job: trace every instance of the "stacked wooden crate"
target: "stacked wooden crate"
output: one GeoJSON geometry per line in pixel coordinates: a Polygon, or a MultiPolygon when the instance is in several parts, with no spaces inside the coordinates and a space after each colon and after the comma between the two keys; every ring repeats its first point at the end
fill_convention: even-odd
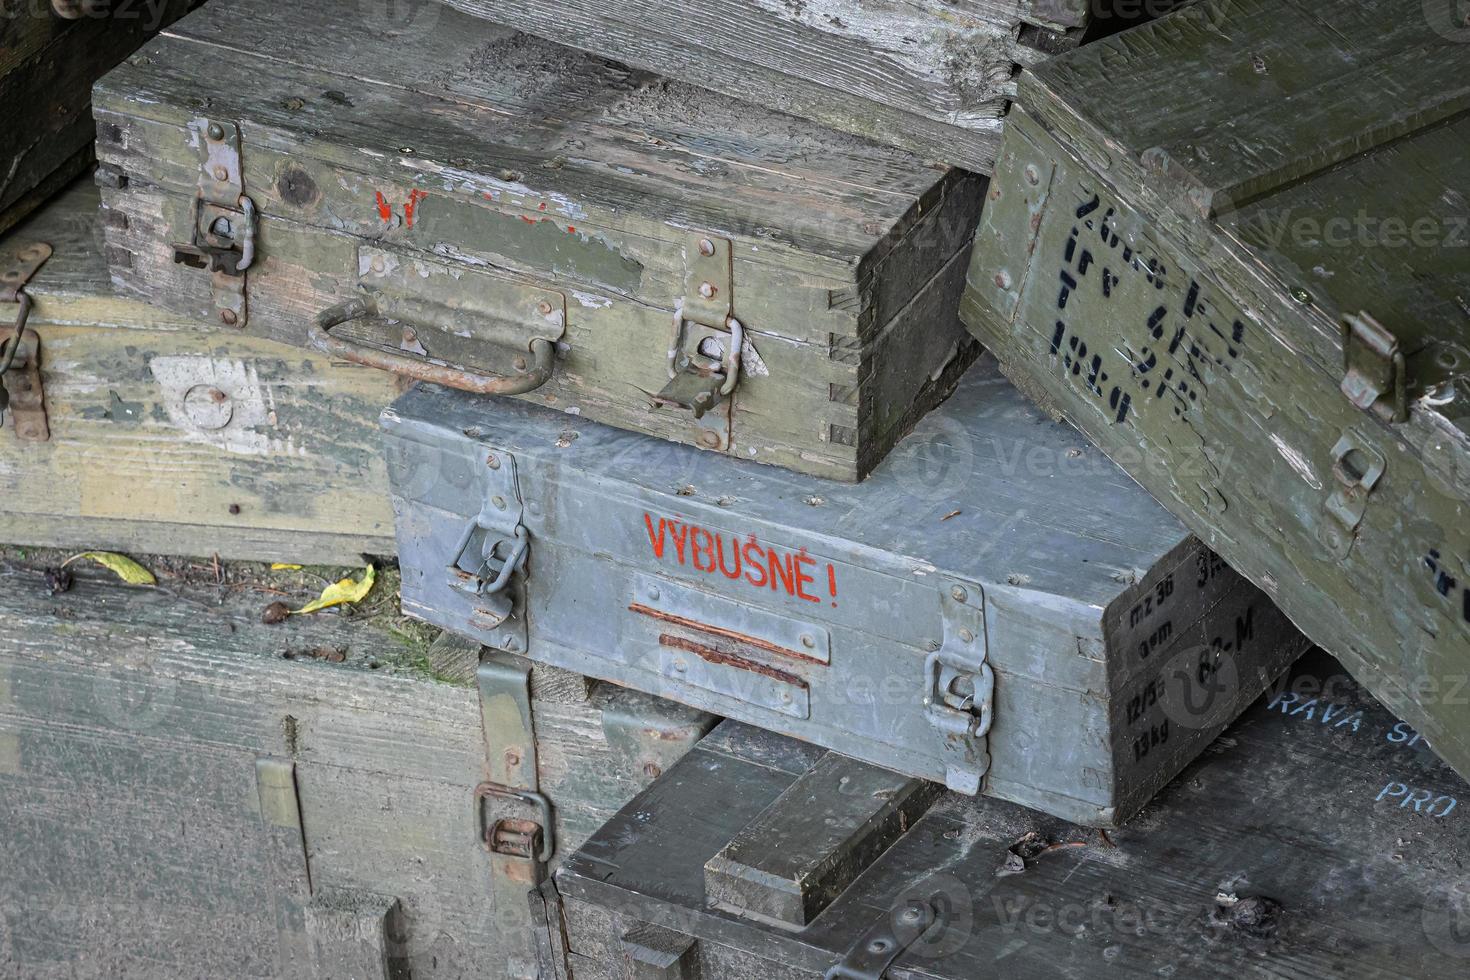
{"type": "MultiPolygon", "coordinates": [[[[1408,256],[1324,252],[1323,241],[1270,238],[1270,219],[1325,220],[1411,157],[1421,178],[1386,208],[1464,204],[1467,47],[1435,11],[1340,0],[1330,15],[1222,1],[1089,2],[212,1],[142,47],[97,83],[95,185],[73,188],[0,242],[0,297],[19,322],[4,351],[7,435],[0,477],[0,784],[10,827],[0,963],[18,973],[430,977],[962,977],[1020,962],[979,897],[1056,850],[1077,855],[1054,889],[1108,856],[1074,852],[1084,841],[1198,886],[1218,874],[1201,973],[1282,955],[1313,973],[1387,970],[1388,957],[1323,953],[1324,937],[1385,938],[1320,915],[1295,926],[1272,834],[1248,838],[1266,863],[1231,869],[1209,848],[1183,871],[1155,838],[1213,841],[1206,824],[1252,827],[1240,758],[1196,762],[1263,692],[1271,699],[1229,739],[1285,702],[1271,684],[1309,645],[1299,624],[1465,771],[1463,707],[1413,686],[1451,683],[1470,658],[1460,372],[1470,355],[1454,328],[1470,284],[1446,242],[1408,256]],[[132,569],[101,549],[206,558],[147,558],[146,589],[116,586],[76,562],[132,569]],[[331,613],[290,610],[341,575],[316,564],[371,565],[338,585],[331,613]],[[1109,39],[1130,13],[1166,17],[1109,39]],[[123,802],[94,828],[95,793],[123,802]]],[[[1181,944],[1034,943],[1025,967],[1064,975],[1171,970],[1181,944]]],[[[1424,814],[1441,840],[1459,800],[1452,773],[1373,757],[1374,803],[1424,814]]],[[[0,202],[41,200],[92,152],[54,136],[20,149],[0,202]]],[[[1428,950],[1416,968],[1440,970],[1462,953],[1453,919],[1467,893],[1452,883],[1422,906],[1428,950]]],[[[118,25],[124,3],[58,4],[57,17],[118,25]]],[[[185,6],[111,39],[109,67],[185,6]]],[[[1340,832],[1324,850],[1333,860],[1377,862],[1340,832]]],[[[44,60],[5,83],[36,91],[49,78],[44,60]]]]}

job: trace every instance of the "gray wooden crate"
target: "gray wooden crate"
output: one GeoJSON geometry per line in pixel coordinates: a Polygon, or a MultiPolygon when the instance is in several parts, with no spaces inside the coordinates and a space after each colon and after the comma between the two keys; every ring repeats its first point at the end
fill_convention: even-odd
{"type": "Polygon", "coordinates": [[[1470,427],[1464,405],[1470,392],[1470,243],[1467,233],[1470,47],[1445,6],[1406,0],[1335,3],[1325,18],[1299,7],[1254,1],[1203,4],[1038,68],[1025,81],[977,244],[963,316],[1024,390],[1072,421],[1233,565],[1268,591],[1304,632],[1336,655],[1465,774],[1470,767],[1470,427]]]}
{"type": "Polygon", "coordinates": [[[39,412],[17,412],[30,367],[30,352],[3,378],[12,400],[0,432],[0,540],[27,546],[90,548],[311,563],[353,561],[362,553],[389,555],[396,549],[376,415],[403,390],[394,377],[250,335],[223,336],[138,296],[120,296],[113,292],[102,251],[98,189],[85,177],[0,241],[0,276],[21,253],[44,244],[52,253],[23,287],[33,306],[28,325],[39,348],[39,412]]]}
{"type": "Polygon", "coordinates": [[[80,569],[71,592],[49,596],[41,569],[56,558],[5,548],[0,567],[0,972],[7,977],[447,977],[534,978],[527,891],[532,862],[488,853],[477,838],[485,824],[539,817],[532,806],[495,801],[477,815],[476,787],[503,771],[512,745],[535,762],[535,777],[554,808],[555,866],[712,726],[713,717],[543,666],[531,670],[529,702],[534,742],[485,739],[482,717],[504,720],[504,710],[477,692],[475,646],[452,656],[382,616],[305,616],[267,627],[260,611],[274,596],[258,587],[286,577],[225,563],[220,587],[207,560],[192,574],[185,564],[142,559],[161,574],[159,589],[123,588],[104,571],[80,569]]]}
{"type": "Polygon", "coordinates": [[[639,436],[531,406],[419,385],[384,414],[407,613],[494,646],[753,723],[969,793],[981,791],[1089,823],[1112,824],[1137,810],[1303,649],[1305,642],[1263,594],[1223,565],[1133,482],[1074,432],[1033,411],[987,360],[980,362],[948,403],[930,415],[867,482],[857,486],[807,479],[639,436]]]}
{"type": "MultiPolygon", "coordinates": [[[[855,848],[883,818],[873,801],[824,783],[823,772],[853,766],[800,744],[726,722],[563,864],[550,899],[564,912],[546,939],[548,977],[755,980],[805,980],[883,976],[898,980],[972,980],[983,977],[1064,980],[1142,976],[1343,978],[1462,977],[1470,960],[1470,892],[1464,874],[1467,786],[1415,733],[1360,690],[1327,656],[1304,658],[1289,683],[1275,687],[1127,827],[1104,836],[1001,803],[948,795],[912,822],[885,851],[857,862],[848,888],[824,898],[810,923],[798,925],[717,900],[731,855],[743,853],[778,882],[788,867],[851,864],[855,848]],[[902,914],[915,901],[938,921],[916,941],[902,914]],[[760,850],[741,850],[743,840],[780,824],[788,833],[760,850]],[[894,943],[861,972],[861,951],[877,937],[894,943]],[[852,972],[831,972],[842,961],[852,972]]],[[[884,773],[848,769],[849,780],[882,781],[884,773]]]]}
{"type": "Polygon", "coordinates": [[[98,85],[96,104],[111,269],[121,288],[225,329],[317,346],[337,356],[475,390],[518,393],[545,405],[726,454],[853,481],[866,474],[924,411],[941,399],[979,350],[955,315],[985,180],[799,120],[683,87],[415,0],[394,5],[403,15],[434,11],[431,25],[363,16],[355,0],[299,4],[226,0],[204,7],[98,85]]]}
{"type": "Polygon", "coordinates": [[[93,3],[82,0],[12,0],[0,7],[0,106],[4,107],[4,126],[0,128],[0,232],[7,231],[91,164],[94,132],[89,106],[92,84],[155,33],[195,5],[195,0],[155,0],[151,2],[93,3]]]}
{"type": "Polygon", "coordinates": [[[995,162],[1004,111],[1015,89],[1014,75],[1022,68],[1080,43],[1090,27],[1115,27],[1126,14],[1167,8],[1162,0],[1145,4],[1067,0],[828,0],[794,3],[783,0],[718,0],[695,7],[673,0],[636,0],[602,4],[590,0],[447,0],[449,5],[534,34],[763,105],[770,105],[844,131],[903,147],[921,155],[989,174],[995,162]]]}

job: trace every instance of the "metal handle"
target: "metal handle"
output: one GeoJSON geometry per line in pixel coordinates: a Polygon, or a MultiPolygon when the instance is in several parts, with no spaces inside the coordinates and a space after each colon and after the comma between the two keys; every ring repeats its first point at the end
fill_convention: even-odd
{"type": "Polygon", "coordinates": [[[0,357],[4,360],[0,365],[0,376],[9,371],[13,365],[21,345],[33,304],[30,295],[20,291],[15,300],[20,304],[12,337],[4,341],[4,347],[0,349],[0,357]]]}
{"type": "Polygon", "coordinates": [[[477,374],[464,369],[432,363],[409,355],[382,350],[332,335],[330,329],[349,322],[379,316],[378,304],[370,297],[358,297],[333,306],[319,315],[309,330],[309,340],[316,349],[351,362],[464,391],[493,395],[517,395],[529,393],[543,386],[551,379],[554,369],[554,344],[543,338],[534,338],[528,343],[533,363],[527,368],[523,357],[513,367],[517,374],[496,376],[477,374]]]}
{"type": "Polygon", "coordinates": [[[475,818],[480,827],[481,845],[493,853],[497,853],[494,838],[495,827],[505,821],[489,824],[485,816],[485,800],[490,797],[523,802],[536,808],[539,819],[540,839],[538,851],[530,857],[541,864],[549,863],[556,852],[556,842],[553,810],[549,799],[540,792],[512,787],[489,781],[479,783],[475,791],[475,818]]]}

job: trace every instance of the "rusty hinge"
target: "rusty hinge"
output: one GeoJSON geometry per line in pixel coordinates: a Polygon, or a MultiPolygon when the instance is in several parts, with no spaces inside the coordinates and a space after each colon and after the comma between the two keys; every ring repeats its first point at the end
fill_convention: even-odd
{"type": "Polygon", "coordinates": [[[1395,336],[1365,311],[1343,318],[1344,377],[1340,388],[1355,406],[1394,423],[1405,421],[1408,417],[1405,357],[1395,336]]]}
{"type": "Polygon", "coordinates": [[[236,123],[198,118],[188,124],[201,158],[201,170],[190,241],[174,246],[174,262],[211,273],[214,304],[219,321],[227,326],[242,327],[247,323],[246,274],[255,261],[258,218],[254,203],[245,193],[242,174],[240,129],[236,123]]]}
{"type": "MultiPolygon", "coordinates": [[[[684,245],[684,295],[676,302],[673,320],[673,337],[668,352],[669,383],[654,398],[654,404],[690,410],[696,420],[702,421],[708,413],[729,399],[739,382],[743,348],[747,342],[743,326],[733,314],[733,274],[731,241],[716,236],[693,234],[684,245]]],[[[704,448],[728,448],[728,428],[706,426],[711,434],[699,440],[704,448]]]]}
{"type": "Polygon", "coordinates": [[[487,649],[477,672],[488,778],[475,789],[475,810],[481,843],[492,854],[492,875],[496,892],[504,898],[502,908],[525,909],[525,890],[544,881],[547,867],[557,848],[551,803],[539,790],[539,775],[530,694],[531,665],[526,659],[487,649]]]}
{"type": "Polygon", "coordinates": [[[885,915],[861,937],[841,960],[826,971],[823,980],[883,980],[888,969],[901,954],[920,940],[936,922],[938,917],[933,904],[913,899],[894,913],[885,915]]]}
{"type": "Polygon", "coordinates": [[[26,327],[34,302],[24,288],[54,252],[47,243],[33,243],[9,249],[0,259],[0,303],[17,305],[14,327],[0,349],[0,426],[7,411],[14,415],[17,438],[26,441],[49,441],[49,424],[45,407],[41,360],[41,342],[38,332],[26,327]]]}

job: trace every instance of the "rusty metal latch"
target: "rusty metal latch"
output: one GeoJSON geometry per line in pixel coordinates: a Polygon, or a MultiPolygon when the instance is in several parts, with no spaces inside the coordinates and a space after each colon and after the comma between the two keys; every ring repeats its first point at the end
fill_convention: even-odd
{"type": "Polygon", "coordinates": [[[824,975],[824,980],[882,980],[898,957],[924,937],[939,919],[932,903],[915,900],[905,903],[902,908],[882,917],[874,926],[861,936],[840,962],[829,968],[824,975]]]}
{"type": "Polygon", "coordinates": [[[668,351],[668,384],[653,398],[656,404],[690,410],[697,421],[732,396],[740,380],[745,333],[743,325],[733,314],[732,246],[727,239],[695,234],[685,245],[685,295],[674,305],[672,342],[668,351]],[[690,329],[691,324],[708,328],[702,331],[690,329]],[[728,331],[727,338],[709,331],[728,331]]]}
{"type": "Polygon", "coordinates": [[[992,724],[995,680],[989,663],[983,590],[977,585],[955,585],[940,598],[945,639],[927,656],[924,671],[924,702],[927,720],[943,737],[946,757],[946,786],[955,791],[976,796],[989,765],[987,736],[992,724]]]}
{"type": "Polygon", "coordinates": [[[49,424],[45,408],[43,382],[41,371],[41,341],[38,333],[27,326],[34,302],[24,288],[54,252],[49,244],[33,243],[10,250],[0,259],[0,303],[17,305],[14,324],[9,336],[0,342],[0,426],[7,411],[14,416],[17,439],[28,441],[49,441],[49,424]]]}
{"type": "Polygon", "coordinates": [[[1332,449],[1332,469],[1335,485],[1324,504],[1318,537],[1334,558],[1341,560],[1349,554],[1366,511],[1369,496],[1386,471],[1387,461],[1383,455],[1358,433],[1348,431],[1343,433],[1332,449]]]}
{"type": "Polygon", "coordinates": [[[240,128],[236,123],[198,118],[188,125],[201,159],[201,170],[190,241],[174,245],[174,262],[211,273],[213,298],[219,320],[227,326],[242,327],[247,323],[246,273],[255,263],[259,216],[254,203],[246,194],[242,176],[240,128]]]}
{"type": "Polygon", "coordinates": [[[482,844],[490,853],[530,861],[544,865],[549,863],[556,850],[555,835],[551,803],[545,795],[535,791],[515,788],[487,781],[476,787],[475,797],[482,844]],[[518,801],[535,807],[539,820],[504,818],[491,822],[486,817],[486,800],[491,798],[518,801]]]}
{"type": "Polygon", "coordinates": [[[1408,419],[1405,357],[1395,336],[1366,312],[1345,316],[1343,323],[1344,376],[1340,389],[1355,406],[1394,424],[1408,419]]]}
{"type": "Polygon", "coordinates": [[[514,607],[513,596],[507,593],[511,578],[524,565],[529,548],[529,535],[524,525],[518,525],[509,537],[481,524],[478,520],[467,528],[456,550],[455,558],[447,571],[447,582],[453,588],[474,596],[497,611],[501,622],[510,617],[514,607]]]}

